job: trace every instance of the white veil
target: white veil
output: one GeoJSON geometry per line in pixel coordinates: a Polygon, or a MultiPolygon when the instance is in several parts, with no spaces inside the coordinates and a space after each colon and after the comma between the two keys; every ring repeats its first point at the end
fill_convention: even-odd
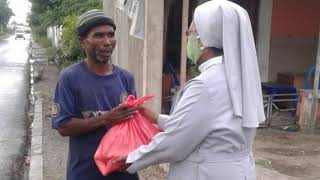
{"type": "Polygon", "coordinates": [[[249,17],[246,11],[241,7],[231,2],[224,0],[211,0],[197,7],[194,14],[194,21],[202,44],[206,47],[214,47],[223,49],[224,55],[224,63],[231,97],[233,106],[234,115],[243,117],[243,127],[258,127],[265,119],[261,86],[257,57],[251,25],[249,17]]]}

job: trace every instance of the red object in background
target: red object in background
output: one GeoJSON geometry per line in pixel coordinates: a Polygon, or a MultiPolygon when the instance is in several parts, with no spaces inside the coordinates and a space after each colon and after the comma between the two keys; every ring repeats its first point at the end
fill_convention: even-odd
{"type": "MultiPolygon", "coordinates": [[[[152,137],[158,133],[159,129],[156,125],[151,123],[147,118],[138,113],[133,118],[123,122],[114,126],[105,134],[100,143],[94,157],[96,164],[103,175],[106,176],[110,173],[116,171],[120,168],[120,164],[114,164],[113,161],[121,157],[124,157],[142,145],[146,145],[151,141],[152,137]]],[[[135,99],[135,97],[130,95],[125,103],[128,103],[129,106],[135,106],[141,104],[145,101],[153,97],[154,96],[146,96],[139,99],[135,99]]]]}

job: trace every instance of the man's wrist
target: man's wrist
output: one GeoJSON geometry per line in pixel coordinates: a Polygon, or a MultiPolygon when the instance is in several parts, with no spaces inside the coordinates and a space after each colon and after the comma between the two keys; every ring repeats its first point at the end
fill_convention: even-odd
{"type": "Polygon", "coordinates": [[[105,119],[108,118],[103,116],[105,115],[99,115],[101,116],[97,116],[93,117],[93,121],[92,121],[94,126],[98,128],[104,126],[109,125],[109,122],[105,119]]]}

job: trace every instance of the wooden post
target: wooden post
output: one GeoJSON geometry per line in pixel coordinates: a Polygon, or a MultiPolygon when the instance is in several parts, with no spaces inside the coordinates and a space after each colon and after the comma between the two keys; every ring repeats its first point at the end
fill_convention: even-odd
{"type": "Polygon", "coordinates": [[[311,131],[313,131],[315,128],[317,120],[317,111],[318,107],[319,91],[318,89],[319,85],[320,66],[320,27],[319,25],[319,29],[318,46],[317,55],[315,71],[314,83],[313,92],[313,100],[311,114],[311,118],[308,124],[311,131]]]}
{"type": "Polygon", "coordinates": [[[143,76],[142,91],[142,96],[148,95],[147,94],[147,69],[148,55],[147,57],[148,51],[148,32],[148,13],[149,1],[147,0],[143,3],[145,3],[145,15],[144,22],[145,20],[144,29],[144,40],[143,55],[143,59],[142,72],[143,76]]]}
{"type": "Polygon", "coordinates": [[[157,112],[161,112],[162,92],[162,75],[163,53],[163,38],[164,6],[164,1],[154,0],[144,0],[145,10],[145,25],[143,53],[143,95],[154,94],[155,96],[152,101],[149,102],[150,106],[157,112]]]}
{"type": "Polygon", "coordinates": [[[187,38],[185,32],[188,27],[189,6],[189,0],[183,0],[182,19],[182,23],[181,40],[181,54],[180,65],[181,63],[180,72],[180,84],[182,87],[186,81],[186,74],[187,58],[186,54],[187,38]]]}

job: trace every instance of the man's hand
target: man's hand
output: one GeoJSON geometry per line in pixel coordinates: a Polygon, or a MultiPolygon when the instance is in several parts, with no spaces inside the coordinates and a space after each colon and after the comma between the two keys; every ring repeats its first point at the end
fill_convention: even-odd
{"type": "Polygon", "coordinates": [[[131,164],[126,164],[126,162],[127,156],[123,157],[121,157],[117,159],[112,162],[114,164],[119,164],[120,166],[119,170],[117,171],[124,172],[125,172],[131,164]]]}
{"type": "Polygon", "coordinates": [[[130,107],[128,104],[124,103],[114,108],[110,111],[102,115],[103,120],[105,125],[111,125],[113,126],[131,118],[136,114],[137,114],[137,107],[130,107]]]}
{"type": "Polygon", "coordinates": [[[151,122],[156,124],[157,122],[158,114],[154,112],[148,107],[144,104],[142,104],[138,106],[138,108],[139,112],[143,115],[151,122]]]}

